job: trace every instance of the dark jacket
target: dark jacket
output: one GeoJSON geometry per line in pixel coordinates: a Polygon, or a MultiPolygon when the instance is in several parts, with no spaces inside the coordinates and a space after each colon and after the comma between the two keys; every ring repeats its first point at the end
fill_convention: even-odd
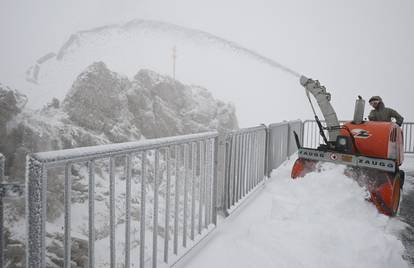
{"type": "Polygon", "coordinates": [[[391,122],[391,118],[395,118],[397,124],[400,126],[402,125],[404,119],[399,113],[394,110],[390,108],[385,107],[385,106],[380,97],[376,96],[376,98],[380,101],[378,105],[375,109],[371,111],[368,117],[370,121],[382,121],[391,122]]]}

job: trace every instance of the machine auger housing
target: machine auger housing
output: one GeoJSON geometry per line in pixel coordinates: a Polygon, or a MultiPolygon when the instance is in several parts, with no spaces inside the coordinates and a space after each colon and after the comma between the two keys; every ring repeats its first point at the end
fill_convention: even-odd
{"type": "Polygon", "coordinates": [[[404,160],[403,147],[403,137],[401,128],[393,122],[384,122],[362,121],[365,102],[360,96],[356,102],[354,120],[340,125],[335,113],[330,103],[330,95],[319,82],[302,76],[301,84],[305,87],[310,103],[309,92],[314,95],[325,118],[327,127],[323,127],[315,112],[315,117],[325,144],[321,144],[317,149],[301,147],[298,136],[294,133],[298,149],[298,157],[292,169],[291,177],[295,179],[315,170],[318,162],[329,162],[346,165],[346,175],[350,176],[357,180],[361,185],[366,187],[370,193],[370,199],[382,214],[393,216],[397,213],[400,199],[400,194],[404,181],[404,172],[398,168],[404,160]],[[328,132],[329,138],[325,136],[324,129],[328,132]]]}

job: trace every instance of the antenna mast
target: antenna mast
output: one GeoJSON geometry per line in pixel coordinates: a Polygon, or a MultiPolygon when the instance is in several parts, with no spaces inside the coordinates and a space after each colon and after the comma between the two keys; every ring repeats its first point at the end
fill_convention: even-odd
{"type": "Polygon", "coordinates": [[[173,50],[173,78],[175,82],[176,79],[176,61],[177,55],[176,48],[174,45],[173,50]]]}

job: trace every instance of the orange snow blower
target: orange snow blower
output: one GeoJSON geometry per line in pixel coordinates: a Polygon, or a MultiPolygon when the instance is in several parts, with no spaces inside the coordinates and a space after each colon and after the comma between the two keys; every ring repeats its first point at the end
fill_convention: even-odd
{"type": "Polygon", "coordinates": [[[308,173],[316,170],[319,162],[330,162],[347,166],[345,174],[357,180],[360,185],[366,187],[370,194],[370,199],[381,213],[392,216],[397,213],[400,200],[400,194],[404,181],[404,172],[398,168],[404,160],[403,147],[403,137],[401,128],[393,122],[383,122],[363,121],[363,117],[365,102],[359,95],[355,107],[354,120],[340,125],[335,112],[330,103],[330,95],[319,82],[302,76],[300,83],[304,86],[318,125],[320,134],[325,143],[315,149],[301,147],[298,135],[294,132],[296,143],[298,147],[298,158],[293,167],[291,175],[292,178],[302,177],[308,173]],[[326,120],[326,127],[323,127],[316,113],[310,98],[309,93],[313,94],[326,120]],[[325,136],[325,131],[329,134],[329,138],[325,136]]]}

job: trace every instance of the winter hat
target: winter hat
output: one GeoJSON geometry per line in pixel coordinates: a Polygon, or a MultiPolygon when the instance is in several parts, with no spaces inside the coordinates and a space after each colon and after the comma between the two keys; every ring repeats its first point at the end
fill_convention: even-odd
{"type": "Polygon", "coordinates": [[[382,102],[382,98],[379,96],[372,96],[369,100],[369,102],[377,100],[381,102],[382,102]]]}

